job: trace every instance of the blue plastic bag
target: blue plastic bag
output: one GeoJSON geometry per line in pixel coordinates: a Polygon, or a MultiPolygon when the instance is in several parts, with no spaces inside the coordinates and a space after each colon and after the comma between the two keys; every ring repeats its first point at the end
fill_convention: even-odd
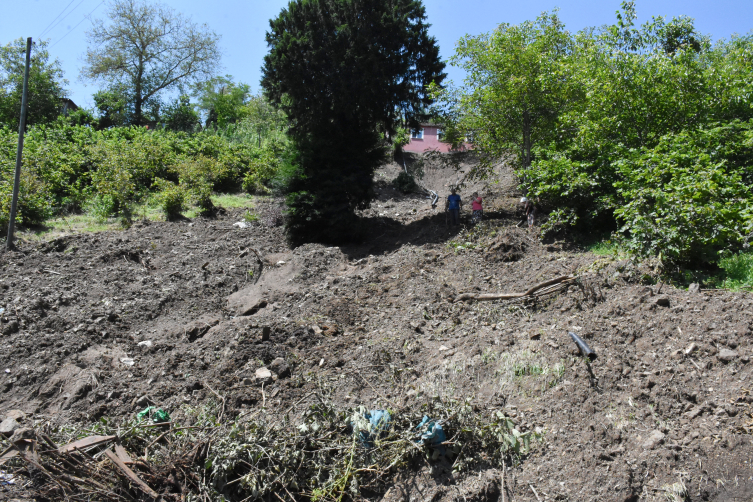
{"type": "Polygon", "coordinates": [[[421,442],[430,447],[437,449],[441,455],[445,455],[446,448],[441,444],[446,441],[446,435],[440,423],[431,419],[427,416],[424,416],[422,422],[415,428],[420,430],[426,428],[417,442],[421,442]]]}
{"type": "Polygon", "coordinates": [[[349,424],[353,428],[354,434],[358,434],[360,443],[365,446],[369,447],[373,446],[373,440],[384,432],[388,430],[391,424],[391,414],[386,410],[367,410],[361,405],[351,417],[349,424]]]}

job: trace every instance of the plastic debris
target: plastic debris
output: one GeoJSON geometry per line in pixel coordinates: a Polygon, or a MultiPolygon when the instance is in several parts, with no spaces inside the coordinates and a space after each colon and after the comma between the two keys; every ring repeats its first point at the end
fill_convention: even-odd
{"type": "Polygon", "coordinates": [[[14,485],[15,483],[15,479],[13,475],[4,471],[0,471],[0,486],[5,485],[14,485]]]}
{"type": "Polygon", "coordinates": [[[127,366],[131,367],[135,365],[135,363],[134,359],[126,357],[122,358],[120,358],[120,362],[127,366]]]}
{"type": "Polygon", "coordinates": [[[153,343],[149,340],[144,340],[146,341],[142,341],[137,344],[138,346],[148,348],[152,347],[153,343]]]}
{"type": "Polygon", "coordinates": [[[151,417],[152,421],[155,423],[170,422],[170,415],[164,410],[153,406],[149,406],[137,414],[137,419],[140,420],[151,417]]]}
{"type": "Polygon", "coordinates": [[[373,440],[389,429],[392,419],[390,413],[386,410],[368,410],[363,406],[359,406],[358,410],[351,416],[349,424],[352,427],[354,434],[358,434],[359,441],[362,445],[370,447],[373,446],[373,440]]]}
{"type": "Polygon", "coordinates": [[[241,228],[242,229],[250,227],[251,225],[246,222],[242,221],[241,222],[237,222],[233,224],[233,227],[241,228]]]}
{"type": "Polygon", "coordinates": [[[417,442],[421,442],[430,447],[435,448],[439,455],[445,455],[446,450],[443,444],[446,440],[446,435],[441,425],[438,421],[432,420],[428,416],[424,416],[422,421],[418,425],[416,429],[423,432],[417,442]]]}

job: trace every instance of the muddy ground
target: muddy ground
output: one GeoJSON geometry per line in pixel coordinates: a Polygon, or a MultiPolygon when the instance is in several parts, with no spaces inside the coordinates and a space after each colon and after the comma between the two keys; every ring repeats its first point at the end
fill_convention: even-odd
{"type": "MultiPolygon", "coordinates": [[[[503,410],[523,430],[537,431],[543,439],[520,465],[507,472],[506,501],[753,500],[751,426],[751,329],[753,297],[745,293],[682,290],[654,283],[651,264],[593,255],[566,241],[542,243],[536,234],[517,227],[521,219],[510,172],[501,171],[501,183],[478,183],[460,192],[467,200],[474,188],[486,196],[487,219],[478,227],[448,228],[445,214],[422,195],[402,195],[388,184],[400,168],[393,164],[378,171],[379,198],[365,214],[369,240],[357,245],[338,247],[309,244],[290,250],[275,218],[280,203],[270,198],[258,204],[259,220],[241,229],[242,211],[219,211],[215,217],[173,222],[141,222],[124,231],[65,236],[46,243],[20,243],[20,251],[0,255],[0,419],[20,409],[19,426],[47,420],[59,424],[87,424],[104,417],[121,420],[154,403],[180,422],[189,408],[223,395],[227,417],[262,408],[270,415],[307,403],[324,386],[337,406],[417,410],[429,400],[470,399],[480,411],[503,410]],[[537,302],[454,303],[455,295],[468,292],[522,292],[538,282],[568,274],[578,275],[581,285],[537,302]],[[579,334],[599,355],[591,364],[579,355],[567,332],[579,334]],[[263,388],[255,370],[264,367],[273,371],[263,388]]],[[[396,475],[392,488],[372,500],[502,500],[500,471],[489,468],[460,475],[440,474],[428,464],[396,475]]],[[[427,167],[425,183],[445,196],[456,173],[427,167]]]]}

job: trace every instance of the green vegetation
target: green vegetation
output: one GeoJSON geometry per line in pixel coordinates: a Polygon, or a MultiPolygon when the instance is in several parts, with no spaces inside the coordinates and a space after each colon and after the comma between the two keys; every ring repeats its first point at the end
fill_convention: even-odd
{"type": "Polygon", "coordinates": [[[517,26],[502,25],[492,33],[462,38],[451,62],[469,71],[464,87],[434,92],[445,105],[448,137],[471,136],[482,158],[481,173],[508,152],[513,152],[523,191],[550,212],[545,231],[612,231],[625,249],[639,256],[658,256],[666,268],[712,262],[740,248],[753,227],[753,195],[748,188],[753,177],[753,80],[753,36],[737,36],[711,44],[709,37],[699,34],[690,18],[654,18],[639,28],[634,26],[636,15],[633,2],[624,2],[614,25],[570,34],[554,12],[517,26]]]}
{"type": "Polygon", "coordinates": [[[92,29],[87,34],[89,43],[82,71],[82,78],[107,85],[106,89],[99,93],[97,104],[101,110],[105,106],[111,119],[115,113],[121,120],[112,120],[112,125],[143,125],[158,118],[161,93],[189,84],[203,82],[214,76],[220,62],[219,37],[205,25],[197,24],[164,4],[157,4],[139,0],[114,0],[108,4],[108,23],[100,19],[94,21],[92,29]]]}
{"type": "Polygon", "coordinates": [[[425,108],[433,102],[426,89],[431,82],[439,83],[445,78],[435,39],[429,36],[424,6],[420,0],[293,0],[270,24],[267,40],[270,50],[264,61],[262,85],[271,102],[285,112],[291,123],[289,134],[298,155],[287,186],[288,213],[286,221],[289,239],[294,243],[316,240],[334,242],[357,238],[358,219],[353,211],[366,208],[374,197],[373,182],[374,169],[386,158],[386,137],[394,137],[398,126],[418,127],[425,108]]]}
{"type": "Polygon", "coordinates": [[[402,171],[392,182],[395,187],[399,190],[404,193],[411,193],[417,190],[418,186],[413,176],[406,172],[402,171]]]}
{"type": "MultiPolygon", "coordinates": [[[[48,41],[41,40],[32,45],[28,90],[27,124],[31,125],[45,123],[55,120],[61,110],[61,99],[67,96],[63,86],[68,82],[64,80],[60,62],[56,59],[51,61],[47,51],[48,41]]],[[[0,48],[0,128],[4,125],[18,129],[20,114],[25,62],[26,41],[20,38],[0,48]]]]}
{"type": "MultiPolygon", "coordinates": [[[[57,123],[30,128],[26,138],[18,222],[28,225],[37,225],[59,214],[73,214],[85,211],[103,221],[112,216],[130,220],[137,205],[151,202],[157,203],[167,217],[175,217],[191,203],[205,213],[214,206],[211,196],[213,191],[238,191],[243,186],[249,193],[267,193],[286,149],[284,144],[268,142],[259,147],[233,141],[211,131],[193,134],[177,133],[164,130],[151,131],[137,127],[114,128],[100,131],[84,126],[69,125],[62,117],[57,123]]],[[[15,157],[17,133],[3,127],[0,131],[0,225],[7,225],[15,157]]]]}
{"type": "Polygon", "coordinates": [[[720,287],[734,290],[747,289],[753,289],[753,253],[746,251],[720,259],[718,263],[719,266],[724,272],[719,276],[717,281],[720,287]]]}
{"type": "MultiPolygon", "coordinates": [[[[61,445],[93,435],[117,435],[120,444],[128,453],[143,452],[142,464],[147,464],[152,480],[173,479],[180,483],[188,500],[266,500],[274,493],[287,493],[289,498],[322,501],[360,500],[367,494],[386,491],[396,473],[420,461],[431,464],[450,462],[455,473],[472,472],[482,466],[519,466],[544,436],[534,431],[520,432],[512,419],[500,411],[479,410],[467,400],[438,401],[399,411],[390,410],[390,419],[384,427],[373,427],[364,417],[365,407],[337,409],[325,395],[317,394],[318,402],[294,413],[268,420],[256,413],[241,420],[225,417],[223,404],[209,400],[199,407],[184,406],[173,416],[186,416],[184,426],[172,428],[144,427],[144,422],[134,418],[120,421],[104,418],[86,427],[57,426],[47,423],[40,425],[36,432],[61,445]],[[439,422],[449,441],[442,445],[426,445],[420,437],[439,422]],[[433,417],[431,423],[420,425],[423,416],[433,417]]],[[[123,499],[130,495],[120,482],[90,456],[72,468],[79,472],[90,472],[95,482],[75,476],[61,476],[62,483],[51,477],[44,477],[37,488],[51,499],[84,494],[91,501],[123,499]]],[[[38,463],[46,467],[54,465],[68,473],[68,465],[61,468],[42,452],[38,463]]],[[[94,456],[112,445],[104,444],[89,451],[94,456]]],[[[23,467],[23,461],[16,458],[9,464],[14,468],[23,467]]]]}

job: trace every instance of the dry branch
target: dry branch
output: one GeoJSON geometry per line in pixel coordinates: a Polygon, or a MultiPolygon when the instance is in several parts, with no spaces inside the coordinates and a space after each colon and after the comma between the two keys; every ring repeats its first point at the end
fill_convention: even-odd
{"type": "Polygon", "coordinates": [[[483,294],[465,293],[456,297],[455,302],[466,301],[482,301],[505,300],[509,300],[527,297],[541,296],[558,290],[562,287],[576,282],[576,277],[572,276],[561,276],[556,278],[537,284],[523,293],[487,293],[483,294]],[[558,286],[553,288],[551,286],[558,286]]]}

